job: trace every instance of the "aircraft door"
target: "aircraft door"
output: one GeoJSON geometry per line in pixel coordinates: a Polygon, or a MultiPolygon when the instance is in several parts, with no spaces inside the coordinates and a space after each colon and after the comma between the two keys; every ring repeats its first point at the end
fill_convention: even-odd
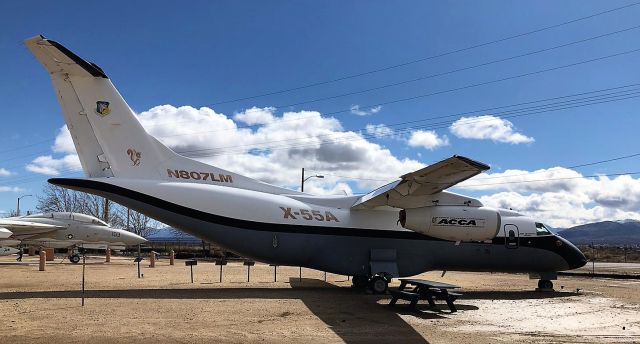
{"type": "Polygon", "coordinates": [[[512,224],[506,224],[504,226],[505,246],[510,249],[515,249],[519,247],[519,231],[517,226],[512,224]]]}

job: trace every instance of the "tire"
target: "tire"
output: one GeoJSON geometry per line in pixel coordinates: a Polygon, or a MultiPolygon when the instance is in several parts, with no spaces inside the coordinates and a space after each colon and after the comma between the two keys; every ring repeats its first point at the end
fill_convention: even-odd
{"type": "Polygon", "coordinates": [[[367,287],[368,281],[369,280],[368,277],[361,275],[354,275],[352,279],[352,283],[353,287],[359,289],[363,289],[367,287]]]}
{"type": "Polygon", "coordinates": [[[74,264],[78,264],[80,261],[80,256],[76,254],[74,255],[73,255],[69,257],[69,261],[74,264]]]}
{"type": "Polygon", "coordinates": [[[388,288],[388,281],[384,277],[376,275],[376,276],[372,277],[370,281],[369,282],[369,286],[371,290],[372,290],[374,294],[385,294],[388,288]]]}
{"type": "Polygon", "coordinates": [[[550,280],[539,280],[538,283],[538,288],[543,289],[553,289],[553,282],[550,280]]]}

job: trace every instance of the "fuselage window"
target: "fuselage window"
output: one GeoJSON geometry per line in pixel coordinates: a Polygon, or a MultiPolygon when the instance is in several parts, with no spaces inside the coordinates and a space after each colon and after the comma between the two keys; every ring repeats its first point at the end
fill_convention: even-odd
{"type": "Polygon", "coordinates": [[[538,236],[546,235],[550,235],[552,234],[549,230],[544,224],[540,223],[536,223],[536,232],[538,236]]]}

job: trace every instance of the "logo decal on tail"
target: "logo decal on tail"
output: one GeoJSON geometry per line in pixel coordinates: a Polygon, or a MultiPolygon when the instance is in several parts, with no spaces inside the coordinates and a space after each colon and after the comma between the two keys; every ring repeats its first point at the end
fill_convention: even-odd
{"type": "Polygon", "coordinates": [[[133,164],[131,165],[134,166],[139,166],[140,164],[141,156],[141,152],[139,152],[132,148],[127,149],[127,153],[129,156],[133,164]]]}
{"type": "Polygon", "coordinates": [[[110,103],[106,101],[97,101],[96,104],[96,111],[99,115],[103,117],[108,115],[110,114],[110,110],[109,107],[110,103]]]}

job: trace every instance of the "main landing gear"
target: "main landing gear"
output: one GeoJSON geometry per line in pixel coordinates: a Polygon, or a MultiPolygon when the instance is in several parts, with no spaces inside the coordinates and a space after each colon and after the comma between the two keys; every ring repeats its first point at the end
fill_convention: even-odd
{"type": "Polygon", "coordinates": [[[80,262],[80,256],[77,254],[72,254],[74,255],[70,255],[68,258],[71,263],[76,264],[80,262]]]}
{"type": "Polygon", "coordinates": [[[550,280],[542,280],[542,279],[538,281],[538,288],[541,290],[553,290],[553,282],[550,280]]]}
{"type": "Polygon", "coordinates": [[[362,275],[354,275],[352,281],[353,287],[359,289],[367,289],[371,290],[375,294],[382,294],[386,293],[391,278],[383,275],[366,276],[362,275]]]}
{"type": "Polygon", "coordinates": [[[75,247],[71,247],[69,250],[68,254],[68,258],[70,262],[74,264],[78,264],[80,261],[80,257],[78,253],[76,253],[75,247]]]}

